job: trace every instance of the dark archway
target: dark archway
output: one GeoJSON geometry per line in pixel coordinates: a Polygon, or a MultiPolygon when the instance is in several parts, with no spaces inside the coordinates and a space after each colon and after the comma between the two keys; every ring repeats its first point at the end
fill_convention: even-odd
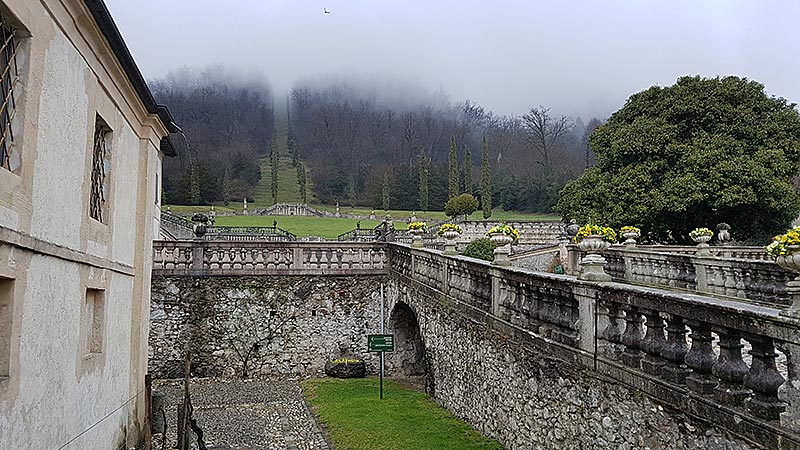
{"type": "Polygon", "coordinates": [[[394,352],[388,354],[387,363],[387,368],[391,374],[408,377],[421,376],[426,375],[426,368],[425,351],[416,314],[406,303],[398,302],[390,314],[388,325],[390,332],[394,334],[395,342],[394,352]]]}

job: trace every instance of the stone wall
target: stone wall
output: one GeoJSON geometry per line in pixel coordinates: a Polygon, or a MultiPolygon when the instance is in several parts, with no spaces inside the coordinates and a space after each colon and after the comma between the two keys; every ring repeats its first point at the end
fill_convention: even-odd
{"type": "Polygon", "coordinates": [[[242,374],[244,364],[240,356],[252,352],[247,368],[251,375],[311,375],[321,371],[326,361],[344,356],[366,359],[370,372],[375,372],[377,358],[366,352],[366,334],[379,332],[380,303],[379,292],[383,276],[328,277],[324,276],[198,277],[168,277],[158,276],[153,278],[150,342],[150,371],[156,378],[170,378],[182,376],[185,351],[192,351],[192,373],[198,376],[213,376],[242,374]]]}
{"type": "Polygon", "coordinates": [[[420,334],[425,347],[426,366],[429,370],[427,385],[437,402],[485,434],[498,440],[508,449],[540,449],[563,448],[620,449],[646,448],[657,449],[746,449],[748,445],[733,438],[725,432],[668,410],[641,394],[524,346],[486,325],[466,318],[445,301],[428,298],[425,292],[410,288],[404,283],[393,279],[387,292],[390,305],[410,305],[419,321],[420,334]]]}

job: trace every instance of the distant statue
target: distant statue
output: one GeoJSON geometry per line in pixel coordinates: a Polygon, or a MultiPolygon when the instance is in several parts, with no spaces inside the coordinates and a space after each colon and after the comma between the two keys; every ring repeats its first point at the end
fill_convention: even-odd
{"type": "Polygon", "coordinates": [[[371,220],[376,220],[375,211],[376,210],[372,209],[369,218],[371,220]]]}
{"type": "Polygon", "coordinates": [[[410,222],[416,222],[417,220],[416,213],[415,215],[415,211],[416,210],[412,211],[412,216],[411,214],[410,222]]]}
{"type": "Polygon", "coordinates": [[[358,221],[356,225],[356,229],[359,230],[360,230],[360,221],[358,221]]]}
{"type": "Polygon", "coordinates": [[[336,202],[335,217],[337,217],[337,218],[341,216],[340,213],[340,209],[339,202],[336,202]]]}
{"type": "Polygon", "coordinates": [[[720,244],[723,245],[729,244],[731,240],[730,231],[731,228],[729,224],[725,223],[718,223],[717,226],[718,234],[717,238],[720,244]]]}
{"type": "Polygon", "coordinates": [[[273,220],[273,228],[277,228],[278,222],[277,224],[277,220],[273,220]]]}
{"type": "Polygon", "coordinates": [[[570,223],[566,228],[566,231],[567,235],[571,238],[575,237],[580,228],[577,224],[576,220],[571,218],[570,223]]]}
{"type": "Polygon", "coordinates": [[[215,208],[212,204],[209,214],[209,221],[212,226],[215,224],[215,220],[216,214],[215,208]]]}

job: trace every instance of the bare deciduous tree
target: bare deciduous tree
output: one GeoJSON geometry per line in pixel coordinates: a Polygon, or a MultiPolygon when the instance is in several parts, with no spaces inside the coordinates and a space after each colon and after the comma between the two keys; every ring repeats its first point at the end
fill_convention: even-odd
{"type": "Polygon", "coordinates": [[[530,111],[522,116],[522,120],[527,132],[527,136],[530,147],[539,153],[543,161],[536,161],[541,164],[546,168],[550,168],[550,157],[551,151],[562,137],[571,131],[574,126],[572,119],[567,116],[563,116],[556,118],[550,116],[550,108],[546,108],[540,105],[539,107],[530,109],[530,111]]]}

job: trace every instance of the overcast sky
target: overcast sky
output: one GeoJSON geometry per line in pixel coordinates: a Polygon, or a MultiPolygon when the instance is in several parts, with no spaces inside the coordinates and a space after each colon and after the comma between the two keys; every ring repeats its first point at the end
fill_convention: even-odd
{"type": "Polygon", "coordinates": [[[455,100],[471,99],[500,114],[521,114],[540,103],[564,114],[605,117],[621,106],[629,95],[655,84],[668,85],[684,74],[710,76],[736,74],[765,83],[767,92],[800,102],[800,32],[797,27],[800,10],[800,1],[670,0],[503,1],[497,0],[105,0],[145,78],[157,78],[182,66],[226,65],[265,73],[277,94],[287,91],[296,79],[326,75],[390,76],[435,90],[443,89],[455,100]]]}

